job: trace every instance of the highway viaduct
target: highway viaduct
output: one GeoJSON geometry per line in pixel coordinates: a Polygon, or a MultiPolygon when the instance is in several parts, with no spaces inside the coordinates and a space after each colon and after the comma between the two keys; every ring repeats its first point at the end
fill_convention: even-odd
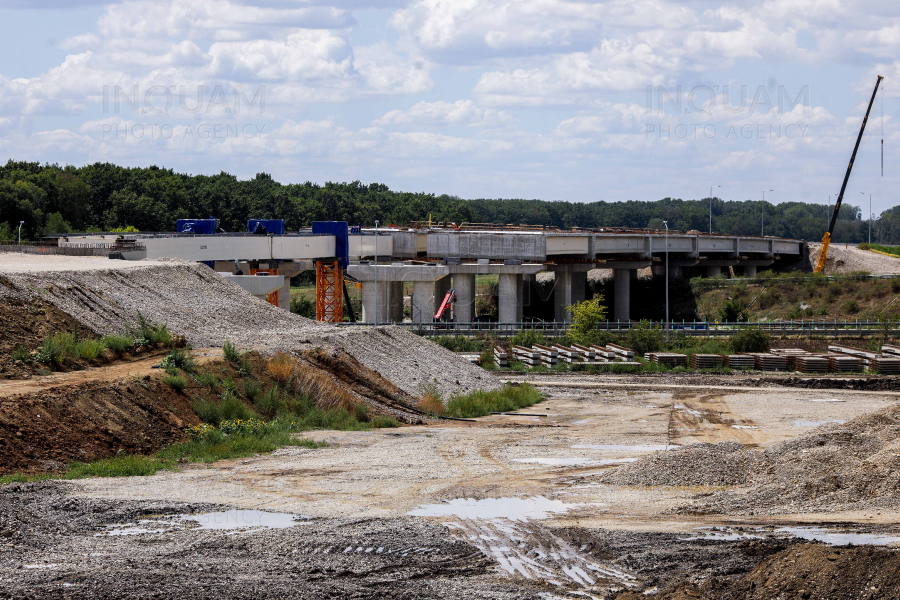
{"type": "MultiPolygon", "coordinates": [[[[565,232],[561,231],[410,229],[386,228],[376,232],[368,229],[349,236],[349,266],[346,272],[362,284],[363,322],[374,322],[376,306],[378,322],[398,322],[403,320],[403,282],[412,282],[411,317],[415,322],[430,322],[446,292],[452,287],[458,296],[453,315],[460,324],[475,320],[476,275],[495,274],[499,276],[499,321],[520,322],[537,272],[553,272],[554,317],[559,323],[571,320],[566,307],[586,298],[588,270],[598,268],[613,269],[612,320],[630,320],[629,303],[631,282],[639,270],[650,266],[655,276],[664,275],[667,257],[670,277],[680,277],[683,267],[701,268],[711,278],[729,267],[748,276],[777,263],[795,264],[808,254],[806,241],[771,237],[715,235],[653,231],[617,231],[565,232]]],[[[59,246],[102,243],[135,244],[135,249],[122,252],[123,258],[135,260],[169,257],[203,262],[258,295],[264,292],[258,280],[249,280],[250,269],[278,269],[278,279],[267,280],[269,287],[280,290],[279,305],[289,309],[289,277],[313,267],[316,259],[335,257],[335,236],[302,233],[260,236],[248,234],[191,235],[166,233],[140,234],[72,234],[59,238],[59,246]],[[235,260],[245,274],[235,277],[235,260]]]]}

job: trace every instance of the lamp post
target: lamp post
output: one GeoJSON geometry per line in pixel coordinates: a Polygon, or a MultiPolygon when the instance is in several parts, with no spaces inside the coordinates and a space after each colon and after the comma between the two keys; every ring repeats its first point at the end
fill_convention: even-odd
{"type": "MultiPolygon", "coordinates": [[[[872,193],[868,193],[870,202],[869,203],[869,216],[868,220],[869,224],[868,231],[868,243],[871,244],[872,242],[871,236],[872,226],[872,193]]],[[[864,196],[867,192],[861,192],[864,196]]]]}
{"type": "Polygon", "coordinates": [[[764,237],[764,212],[765,194],[767,191],[770,192],[775,190],[771,189],[769,190],[763,190],[762,204],[761,223],[761,237],[764,237]]]}
{"type": "Polygon", "coordinates": [[[715,186],[711,186],[710,190],[709,211],[709,233],[711,234],[712,226],[711,228],[712,222],[712,208],[713,192],[713,188],[721,188],[721,185],[717,185],[715,186]]]}
{"type": "Polygon", "coordinates": [[[21,233],[22,225],[23,227],[25,221],[23,220],[24,221],[20,221],[18,229],[18,245],[21,245],[21,233]]]}
{"type": "Polygon", "coordinates": [[[665,251],[665,319],[666,321],[665,326],[666,342],[669,343],[669,280],[668,257],[668,226],[667,221],[663,221],[666,230],[665,239],[666,248],[665,251]]]}
{"type": "Polygon", "coordinates": [[[378,324],[378,297],[379,293],[378,280],[378,229],[379,221],[375,219],[375,247],[374,251],[375,259],[375,275],[374,279],[375,283],[375,300],[374,304],[375,308],[373,318],[376,328],[378,324]]]}

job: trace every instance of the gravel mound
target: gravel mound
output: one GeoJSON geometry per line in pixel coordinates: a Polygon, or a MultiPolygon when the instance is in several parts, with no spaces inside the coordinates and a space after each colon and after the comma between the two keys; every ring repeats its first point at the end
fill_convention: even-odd
{"type": "MultiPolygon", "coordinates": [[[[171,259],[134,263],[106,260],[107,269],[101,269],[92,261],[91,269],[81,270],[82,259],[55,256],[46,258],[48,269],[43,269],[39,261],[32,260],[33,270],[0,270],[0,299],[10,301],[49,302],[98,334],[120,333],[135,327],[139,313],[154,323],[166,323],[173,334],[184,335],[193,347],[220,347],[228,339],[241,349],[255,349],[265,353],[280,351],[296,352],[318,347],[343,350],[408,393],[418,395],[424,384],[437,381],[448,395],[498,387],[499,383],[484,371],[435,344],[399,328],[391,327],[340,327],[303,318],[261,301],[201,264],[171,259]],[[72,260],[73,270],[61,270],[66,260],[72,260]]],[[[8,262],[0,254],[0,269],[8,262]]]]}
{"type": "MultiPolygon", "coordinates": [[[[900,258],[895,258],[859,249],[852,245],[839,244],[831,243],[829,249],[824,270],[825,274],[837,274],[855,271],[863,271],[876,275],[887,275],[900,274],[900,258]]],[[[809,255],[811,264],[815,267],[819,254],[821,244],[809,244],[809,255]]]]}
{"type": "Polygon", "coordinates": [[[606,483],[622,485],[645,485],[695,486],[712,485],[740,486],[740,489],[701,494],[693,504],[680,508],[678,512],[774,514],[815,511],[830,511],[900,506],[900,405],[860,416],[843,424],[823,425],[799,437],[773,445],[764,450],[743,447],[738,443],[699,444],[655,454],[620,468],[601,479],[606,483]]]}

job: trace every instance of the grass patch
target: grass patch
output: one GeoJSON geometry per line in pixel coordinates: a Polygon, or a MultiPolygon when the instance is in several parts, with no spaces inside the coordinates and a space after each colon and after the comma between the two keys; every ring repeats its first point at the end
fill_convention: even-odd
{"type": "Polygon", "coordinates": [[[88,463],[73,463],[65,475],[66,479],[76,479],[90,477],[111,477],[144,476],[152,475],[163,469],[170,468],[174,461],[168,460],[158,456],[130,455],[120,455],[88,463]]]}
{"type": "Polygon", "coordinates": [[[211,392],[215,393],[222,381],[215,373],[204,372],[196,375],[195,380],[205,387],[209,388],[211,392]]]}
{"type": "Polygon", "coordinates": [[[0,485],[11,483],[21,483],[39,481],[55,478],[55,476],[51,474],[30,474],[14,473],[12,474],[4,475],[0,476],[0,485]]]}
{"type": "Polygon", "coordinates": [[[164,368],[172,367],[183,370],[188,373],[194,373],[197,369],[197,365],[194,359],[190,356],[189,352],[183,349],[176,348],[169,352],[165,358],[161,361],[160,366],[164,368]]]}
{"type": "Polygon", "coordinates": [[[226,340],[223,346],[223,357],[228,361],[236,365],[240,364],[242,356],[234,344],[227,340],[226,340]]]}
{"type": "Polygon", "coordinates": [[[122,335],[110,335],[102,337],[101,341],[104,346],[114,352],[120,353],[130,349],[134,344],[134,340],[130,336],[122,335]]]}
{"type": "Polygon", "coordinates": [[[179,392],[181,392],[185,389],[186,385],[186,381],[183,377],[175,375],[166,375],[162,380],[164,384],[165,384],[179,392]]]}
{"type": "Polygon", "coordinates": [[[169,345],[172,341],[172,334],[168,331],[166,322],[155,326],[148,321],[142,314],[138,313],[138,324],[133,336],[136,340],[141,340],[146,344],[158,344],[169,345]]]}
{"type": "Polygon", "coordinates": [[[94,360],[100,356],[105,347],[101,340],[96,340],[88,339],[84,340],[78,341],[74,348],[74,352],[76,356],[86,360],[94,360]]]}
{"type": "Polygon", "coordinates": [[[12,353],[12,357],[14,361],[22,362],[23,363],[28,364],[32,361],[31,353],[26,349],[24,345],[18,343],[15,347],[12,353]]]}
{"type": "Polygon", "coordinates": [[[543,399],[542,394],[535,388],[527,384],[516,385],[508,384],[499,390],[485,391],[477,391],[464,395],[451,397],[445,404],[444,415],[462,418],[473,418],[487,415],[493,412],[502,412],[515,411],[536,404],[543,399]]]}

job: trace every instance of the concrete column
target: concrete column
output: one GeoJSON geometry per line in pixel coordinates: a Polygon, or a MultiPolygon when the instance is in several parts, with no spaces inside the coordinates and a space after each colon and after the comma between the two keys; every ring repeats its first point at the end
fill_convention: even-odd
{"type": "Polygon", "coordinates": [[[432,316],[437,313],[447,293],[451,287],[451,276],[446,276],[439,279],[434,282],[434,296],[432,316]]]}
{"type": "Polygon", "coordinates": [[[474,308],[476,289],[475,278],[475,274],[457,273],[452,276],[453,280],[452,284],[456,292],[456,302],[454,305],[454,314],[458,323],[468,323],[474,321],[474,308]]]}
{"type": "Polygon", "coordinates": [[[278,307],[288,311],[290,310],[291,295],[290,292],[290,278],[285,276],[285,281],[284,285],[279,289],[278,302],[278,307]]]}
{"type": "Polygon", "coordinates": [[[631,273],[632,269],[614,269],[614,303],[613,320],[627,321],[630,320],[630,295],[631,273]]]}
{"type": "Polygon", "coordinates": [[[403,321],[403,308],[404,304],[403,281],[392,281],[389,285],[389,299],[388,303],[389,309],[388,318],[391,323],[399,323],[403,321]]]}
{"type": "Polygon", "coordinates": [[[672,279],[681,278],[682,276],[682,268],[680,267],[670,267],[669,270],[669,278],[672,279]]]}
{"type": "Polygon", "coordinates": [[[369,323],[374,323],[376,318],[375,311],[376,298],[377,298],[378,322],[383,324],[388,322],[388,292],[389,282],[379,281],[377,285],[373,282],[363,282],[362,295],[362,322],[369,323]]]}
{"type": "Polygon", "coordinates": [[[428,323],[433,322],[433,315],[437,312],[434,308],[435,298],[435,282],[418,281],[413,283],[413,290],[411,302],[411,318],[413,322],[420,323],[428,323]]]}
{"type": "Polygon", "coordinates": [[[722,267],[718,266],[710,266],[706,268],[707,270],[707,277],[711,278],[719,276],[722,274],[722,267]]]}
{"type": "Polygon", "coordinates": [[[499,275],[499,321],[503,323],[520,322],[523,315],[523,278],[521,274],[510,273],[510,274],[503,273],[499,275]]]}
{"type": "Polygon", "coordinates": [[[586,272],[558,271],[555,273],[556,281],[554,290],[555,300],[555,310],[554,317],[557,322],[571,322],[571,314],[566,307],[585,300],[586,292],[586,272]]]}
{"type": "Polygon", "coordinates": [[[757,273],[757,266],[755,265],[745,265],[744,268],[744,275],[748,277],[755,276],[757,273]]]}

